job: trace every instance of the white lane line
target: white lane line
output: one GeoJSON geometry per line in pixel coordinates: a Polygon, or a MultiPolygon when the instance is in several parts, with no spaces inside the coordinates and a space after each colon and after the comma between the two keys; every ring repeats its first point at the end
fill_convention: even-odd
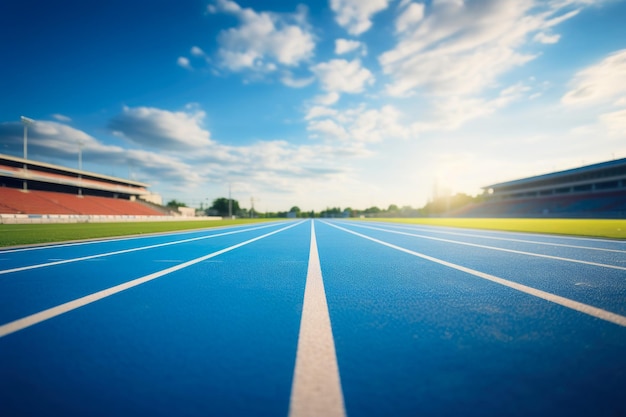
{"type": "Polygon", "coordinates": [[[588,315],[622,326],[626,327],[626,316],[619,315],[599,308],[550,293],[517,283],[446,261],[413,251],[368,236],[330,223],[324,222],[324,223],[341,230],[394,249],[418,257],[482,278],[519,291],[563,306],[588,315]]]}
{"type": "Polygon", "coordinates": [[[145,250],[168,246],[206,239],[245,232],[264,228],[269,226],[260,226],[262,227],[257,227],[203,236],[176,241],[134,248],[92,255],[76,258],[67,259],[26,266],[3,270],[0,270],[0,275],[18,272],[28,270],[46,267],[76,262],[94,259],[104,257],[145,250]]]}
{"type": "MultiPolygon", "coordinates": [[[[92,245],[96,244],[134,240],[146,239],[158,237],[165,235],[170,236],[201,233],[216,230],[222,230],[226,228],[232,228],[245,227],[245,225],[238,226],[224,226],[200,229],[193,229],[189,230],[147,234],[122,237],[117,237],[99,238],[87,240],[74,241],[65,243],[59,243],[41,244],[45,246],[32,246],[20,247],[12,249],[4,249],[0,248],[0,254],[13,253],[18,252],[43,250],[69,247],[76,246],[92,245]]],[[[266,228],[276,225],[276,221],[269,224],[257,227],[256,229],[266,228]]]]}
{"type": "MultiPolygon", "coordinates": [[[[501,233],[505,233],[513,235],[528,236],[534,236],[544,238],[553,238],[561,240],[583,240],[595,242],[606,242],[616,244],[622,244],[626,243],[622,238],[609,238],[589,237],[570,235],[559,235],[547,233],[533,232],[526,232],[506,230],[490,229],[483,229],[459,227],[455,226],[436,226],[434,225],[429,227],[438,228],[459,229],[479,231],[483,232],[496,234],[501,233]]],[[[404,224],[399,222],[391,224],[399,225],[404,224]]],[[[416,223],[413,223],[418,229],[420,225],[416,223]]],[[[428,227],[422,227],[422,229],[428,230],[428,227]]],[[[412,223],[403,223],[409,225],[412,223]]],[[[384,222],[380,221],[378,224],[382,223],[384,222]]]]}
{"type": "Polygon", "coordinates": [[[88,295],[39,312],[0,326],[0,337],[2,337],[34,325],[86,305],[107,297],[128,289],[183,269],[206,260],[275,234],[296,226],[303,222],[299,222],[288,226],[248,240],[218,251],[142,277],[99,291],[88,295]]]}
{"type": "Polygon", "coordinates": [[[426,239],[462,245],[505,252],[525,255],[556,260],[576,263],[626,271],[626,267],[580,260],[536,253],[515,250],[471,243],[446,239],[412,233],[402,232],[394,230],[372,227],[354,223],[354,226],[368,229],[409,236],[426,239]]]}
{"type": "Polygon", "coordinates": [[[346,417],[342,391],[331,325],[325,293],[315,234],[314,224],[311,220],[311,238],[309,260],[304,297],[304,302],[297,349],[296,361],[290,402],[289,417],[346,417]]]}
{"type": "MultiPolygon", "coordinates": [[[[474,237],[495,240],[534,244],[552,246],[572,248],[588,250],[593,250],[607,252],[626,253],[626,250],[604,248],[584,246],[573,245],[554,243],[542,241],[537,241],[520,239],[499,237],[488,235],[484,235],[468,233],[456,232],[423,228],[415,227],[411,227],[395,226],[390,224],[389,228],[394,226],[399,229],[420,231],[424,232],[444,234],[454,235],[466,237],[474,237]]],[[[614,243],[623,243],[619,241],[611,241],[614,243]]]]}

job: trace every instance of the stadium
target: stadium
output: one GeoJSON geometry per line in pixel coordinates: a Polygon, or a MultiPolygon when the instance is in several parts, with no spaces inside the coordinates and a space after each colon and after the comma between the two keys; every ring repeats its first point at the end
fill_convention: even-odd
{"type": "Polygon", "coordinates": [[[61,166],[7,155],[0,154],[0,223],[18,223],[90,221],[118,221],[165,220],[171,217],[179,219],[182,213],[172,211],[162,206],[161,197],[148,191],[149,184],[61,166]]]}
{"type": "MultiPolygon", "coordinates": [[[[623,373],[626,323],[623,299],[624,240],[402,224],[381,220],[302,219],[232,224],[167,233],[138,233],[130,236],[69,241],[2,248],[0,256],[0,349],[7,365],[0,378],[0,415],[134,416],[141,415],[211,415],[360,416],[465,415],[468,409],[481,409],[481,415],[622,415],[623,373]],[[162,402],[153,398],[164,392],[162,402]]],[[[63,227],[89,228],[88,222],[149,221],[200,219],[170,212],[145,183],[0,154],[0,221],[3,230],[19,234],[48,226],[9,223],[82,223],[63,227]]],[[[464,207],[458,217],[492,217],[543,218],[535,222],[558,223],[557,217],[625,218],[626,208],[626,159],[485,186],[485,201],[464,207]]],[[[624,221],[607,220],[622,231],[624,221]]],[[[595,219],[574,222],[608,222],[595,219]]]]}
{"type": "Polygon", "coordinates": [[[486,202],[465,206],[452,215],[458,217],[495,217],[544,218],[612,218],[617,219],[626,218],[626,158],[605,162],[557,172],[490,185],[483,187],[486,202]]]}
{"type": "MultiPolygon", "coordinates": [[[[182,216],[194,217],[194,209],[183,208],[179,211],[173,211],[163,206],[161,196],[150,191],[149,184],[7,155],[0,154],[0,223],[17,223],[130,220],[134,221],[178,219],[182,216]]],[[[621,219],[626,218],[626,158],[484,186],[484,201],[471,204],[449,213],[448,217],[517,218],[592,218],[621,219]]]]}

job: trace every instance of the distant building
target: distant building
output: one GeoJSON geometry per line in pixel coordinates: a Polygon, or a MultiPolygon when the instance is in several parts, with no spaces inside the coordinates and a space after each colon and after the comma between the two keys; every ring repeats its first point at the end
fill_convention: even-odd
{"type": "Polygon", "coordinates": [[[470,205],[448,215],[460,217],[533,217],[560,218],[626,218],[626,158],[562,171],[499,183],[483,187],[487,198],[484,203],[470,205]]]}
{"type": "Polygon", "coordinates": [[[552,173],[490,185],[483,188],[491,195],[491,199],[497,200],[566,195],[580,195],[611,191],[626,192],[626,158],[620,159],[552,173]]]}
{"type": "Polygon", "coordinates": [[[98,196],[134,200],[138,198],[158,205],[162,204],[161,196],[150,192],[146,183],[109,176],[82,170],[78,170],[52,164],[0,154],[0,187],[19,188],[25,190],[52,191],[69,194],[98,196]]]}
{"type": "Polygon", "coordinates": [[[162,200],[158,194],[151,193],[145,183],[95,173],[87,171],[67,168],[57,165],[0,154],[0,216],[5,220],[9,218],[15,219],[27,216],[162,216],[169,214],[168,210],[161,206],[162,200]]]}

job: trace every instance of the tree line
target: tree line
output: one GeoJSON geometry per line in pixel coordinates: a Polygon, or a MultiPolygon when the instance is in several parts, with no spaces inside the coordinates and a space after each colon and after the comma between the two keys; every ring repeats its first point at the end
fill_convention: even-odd
{"type": "MultiPolygon", "coordinates": [[[[260,212],[241,207],[237,200],[222,197],[214,200],[209,208],[199,210],[201,215],[228,217],[230,212],[233,216],[243,218],[342,218],[351,217],[355,218],[362,217],[427,217],[453,215],[467,206],[480,203],[485,199],[483,195],[473,197],[463,193],[458,193],[451,196],[441,197],[428,202],[424,207],[416,208],[409,206],[399,206],[392,204],[385,208],[374,206],[364,209],[354,209],[350,207],[343,208],[339,207],[328,207],[320,212],[303,210],[296,206],[291,207],[288,211],[266,212],[260,212]]],[[[172,199],[166,206],[170,208],[187,207],[184,203],[172,199]]]]}

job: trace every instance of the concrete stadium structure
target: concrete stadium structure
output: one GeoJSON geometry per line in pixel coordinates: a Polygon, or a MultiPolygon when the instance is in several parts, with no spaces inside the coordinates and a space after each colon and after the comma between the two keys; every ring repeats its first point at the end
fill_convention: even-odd
{"type": "Polygon", "coordinates": [[[134,219],[138,217],[161,217],[171,214],[160,207],[161,197],[150,192],[146,183],[119,178],[32,160],[0,154],[0,214],[3,223],[22,222],[26,219],[31,222],[83,220],[102,221],[114,216],[118,221],[122,216],[134,219]]]}
{"type": "Polygon", "coordinates": [[[150,193],[147,189],[149,185],[144,183],[95,173],[87,171],[72,169],[61,166],[0,154],[0,187],[19,188],[26,190],[50,191],[81,195],[93,195],[131,200],[138,198],[157,204],[161,204],[161,198],[157,195],[150,193]]]}
{"type": "Polygon", "coordinates": [[[485,203],[468,207],[460,211],[457,215],[467,217],[539,217],[590,218],[626,218],[626,158],[605,162],[557,172],[489,185],[483,188],[487,199],[485,203]]]}

